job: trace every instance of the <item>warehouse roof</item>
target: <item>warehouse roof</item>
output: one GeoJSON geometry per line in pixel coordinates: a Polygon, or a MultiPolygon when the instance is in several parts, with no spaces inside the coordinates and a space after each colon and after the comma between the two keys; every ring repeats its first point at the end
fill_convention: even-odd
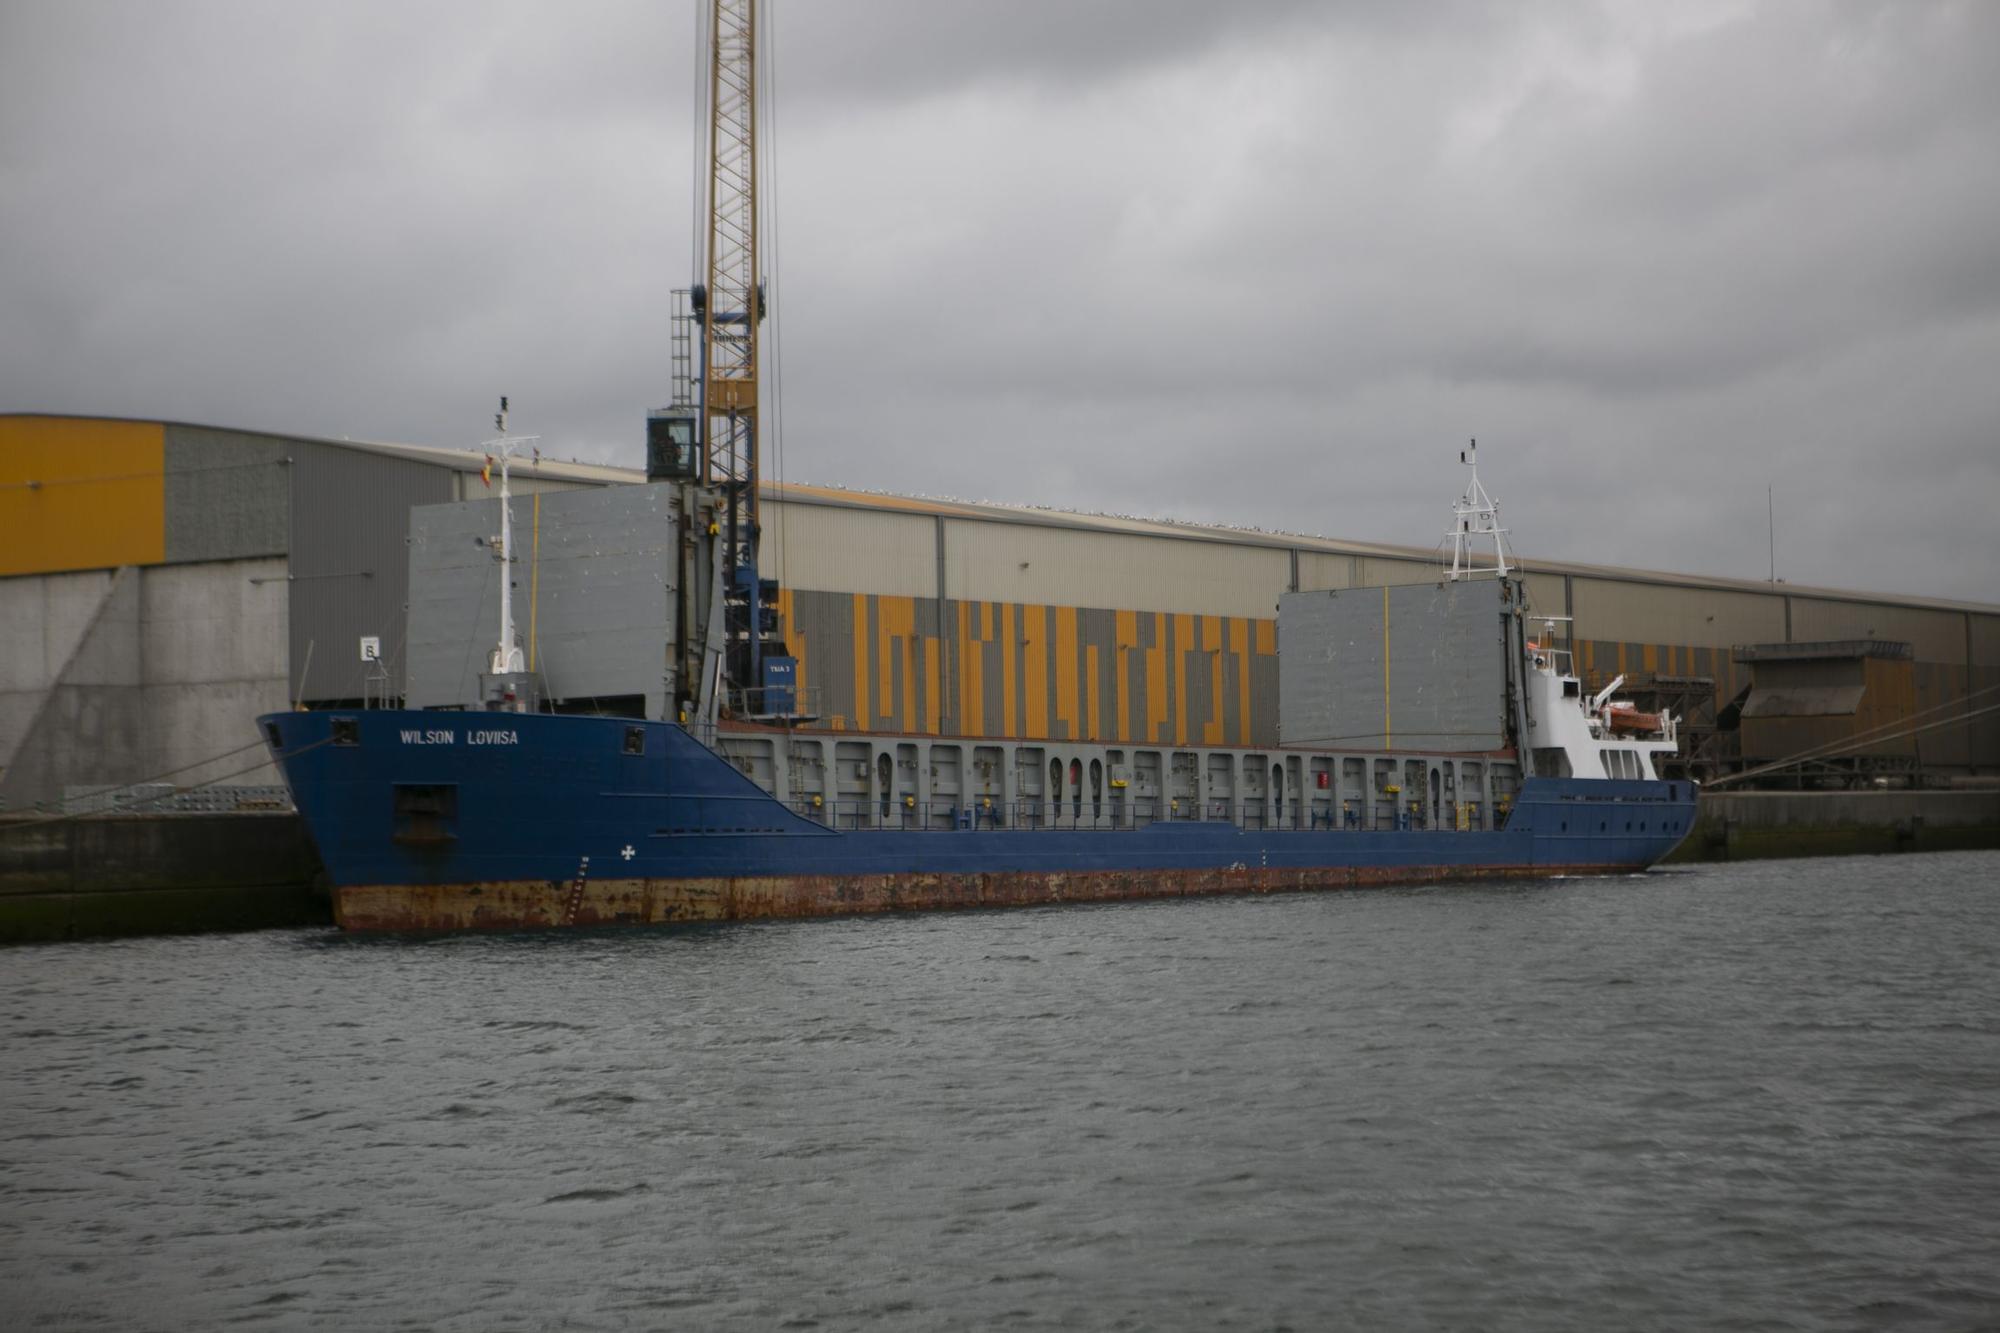
{"type": "MultiPolygon", "coordinates": [[[[0,418],[14,419],[40,418],[75,421],[119,421],[323,445],[431,464],[457,471],[477,473],[484,465],[484,454],[478,451],[406,443],[312,436],[290,431],[274,431],[182,421],[56,413],[0,412],[0,418]]],[[[557,479],[608,485],[642,480],[644,475],[631,469],[544,457],[536,467],[537,475],[557,479]]]]}
{"type": "MultiPolygon", "coordinates": [[[[1419,561],[1438,560],[1438,549],[1224,525],[1064,510],[1054,508],[880,492],[806,483],[765,481],[765,497],[796,503],[973,519],[1016,524],[1198,540],[1345,555],[1419,561]]],[[[2000,614],[2000,605],[1766,581],[1668,572],[1620,566],[1521,557],[1518,563],[1528,573],[1565,574],[1676,587],[1804,596],[1983,614],[2000,614]]],[[[463,472],[479,472],[486,458],[481,451],[392,442],[339,439],[162,420],[161,425],[301,441],[423,462],[463,472]]],[[[534,475],[588,484],[634,484],[644,481],[644,470],[605,464],[541,458],[534,475]]],[[[0,417],[44,416],[82,420],[154,420],[82,416],[75,414],[0,413],[0,417]]]]}
{"type": "MultiPolygon", "coordinates": [[[[1180,520],[1111,515],[981,501],[973,502],[794,483],[764,484],[765,495],[798,502],[981,519],[1022,524],[1202,540],[1334,554],[1430,562],[1439,562],[1439,547],[1419,547],[1180,520]]],[[[1524,573],[1564,574],[1665,586],[1801,596],[1983,614],[2000,614],[2000,605],[1779,582],[1678,573],[1565,560],[1548,560],[1516,555],[1516,563],[1524,573]]]]}

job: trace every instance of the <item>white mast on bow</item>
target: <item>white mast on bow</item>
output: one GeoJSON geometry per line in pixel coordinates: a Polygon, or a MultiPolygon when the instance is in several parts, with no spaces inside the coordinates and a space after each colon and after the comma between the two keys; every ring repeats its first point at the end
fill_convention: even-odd
{"type": "Polygon", "coordinates": [[[511,516],[509,476],[509,466],[515,451],[539,441],[539,436],[512,437],[507,434],[508,399],[504,395],[494,419],[499,437],[485,442],[488,468],[485,474],[490,479],[490,468],[495,457],[499,459],[501,528],[496,556],[502,567],[500,581],[500,617],[498,642],[490,657],[490,675],[506,675],[525,671],[525,661],[515,633],[511,600],[512,574],[511,516]]]}

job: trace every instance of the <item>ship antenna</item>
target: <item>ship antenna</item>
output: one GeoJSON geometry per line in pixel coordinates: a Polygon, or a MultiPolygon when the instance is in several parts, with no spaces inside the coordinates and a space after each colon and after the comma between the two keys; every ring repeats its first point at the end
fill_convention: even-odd
{"type": "Polygon", "coordinates": [[[1475,438],[1461,454],[1461,463],[1472,469],[1470,481],[1454,508],[1454,525],[1449,535],[1452,545],[1452,565],[1447,578],[1454,581],[1472,577],[1476,573],[1491,572],[1504,579],[1509,572],[1509,555],[1507,547],[1507,530],[1499,525],[1497,504],[1483,486],[1477,475],[1476,444],[1475,438]],[[1480,537],[1491,537],[1494,546],[1496,565],[1490,569],[1474,568],[1471,544],[1480,537]]]}
{"type": "Polygon", "coordinates": [[[487,457],[482,477],[490,485],[490,476],[495,456],[499,460],[501,529],[497,542],[496,558],[501,562],[500,593],[500,622],[498,642],[490,658],[490,673],[497,676],[525,671],[524,657],[515,635],[511,597],[511,519],[509,473],[512,455],[524,446],[534,446],[540,436],[511,437],[507,432],[508,399],[502,395],[494,421],[499,436],[484,443],[487,457]]]}

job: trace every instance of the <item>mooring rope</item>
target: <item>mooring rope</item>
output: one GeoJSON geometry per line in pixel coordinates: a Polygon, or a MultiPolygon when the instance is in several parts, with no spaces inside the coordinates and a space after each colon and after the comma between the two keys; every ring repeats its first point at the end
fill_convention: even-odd
{"type": "MultiPolygon", "coordinates": [[[[142,786],[156,783],[168,777],[226,759],[265,744],[264,740],[258,740],[149,778],[110,788],[100,793],[93,793],[93,797],[110,796],[142,786]]],[[[23,829],[34,828],[115,812],[102,810],[84,810],[49,816],[37,819],[17,820],[0,817],[0,833],[23,829]]],[[[274,765],[274,760],[266,758],[252,764],[183,788],[176,788],[176,793],[200,790],[231,778],[274,765]]],[[[292,751],[291,755],[304,754],[332,742],[331,736],[292,751]]]]}

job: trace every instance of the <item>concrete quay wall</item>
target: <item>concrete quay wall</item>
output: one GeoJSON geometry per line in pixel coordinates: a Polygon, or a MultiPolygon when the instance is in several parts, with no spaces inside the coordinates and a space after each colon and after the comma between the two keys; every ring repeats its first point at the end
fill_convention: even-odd
{"type": "Polygon", "coordinates": [[[1947,791],[1725,792],[1703,793],[1695,829],[1670,860],[1676,862],[1887,853],[2000,847],[2000,789],[1947,791]]]}
{"type": "Polygon", "coordinates": [[[320,866],[302,822],[290,812],[231,814],[139,814],[74,818],[0,817],[0,943],[54,940],[99,936],[229,930],[331,923],[330,903],[318,881],[320,866]]]}

